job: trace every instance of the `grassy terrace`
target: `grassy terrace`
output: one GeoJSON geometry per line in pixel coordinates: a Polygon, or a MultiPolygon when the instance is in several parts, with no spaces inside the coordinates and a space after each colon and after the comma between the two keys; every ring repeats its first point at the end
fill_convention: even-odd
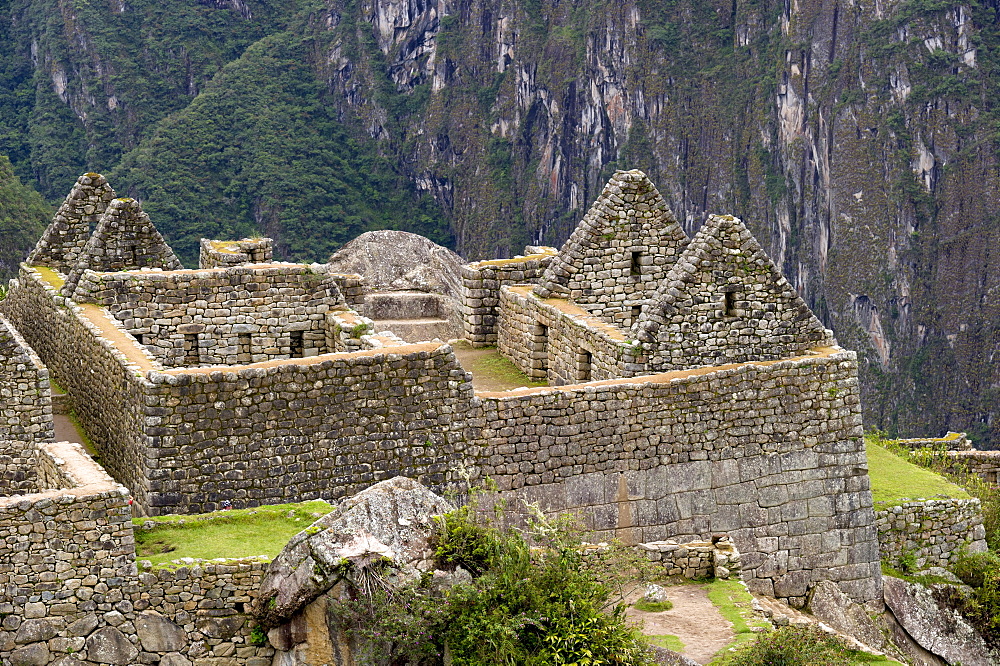
{"type": "Polygon", "coordinates": [[[952,498],[967,499],[971,497],[965,490],[932,471],[914,465],[879,445],[874,437],[866,437],[866,442],[873,499],[877,510],[902,504],[915,499],[931,499],[952,498]]]}
{"type": "Polygon", "coordinates": [[[333,506],[321,500],[300,503],[264,506],[249,509],[222,511],[197,515],[183,515],[132,519],[135,527],[137,559],[150,561],[155,565],[164,565],[173,560],[186,557],[203,559],[256,557],[263,556],[270,559],[276,556],[293,536],[306,528],[317,519],[333,510],[333,506]]]}

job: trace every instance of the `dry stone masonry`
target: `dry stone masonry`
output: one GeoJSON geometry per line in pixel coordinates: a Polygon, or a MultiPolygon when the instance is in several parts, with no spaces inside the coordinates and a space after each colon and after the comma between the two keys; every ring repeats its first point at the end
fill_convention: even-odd
{"type": "MultiPolygon", "coordinates": [[[[226,265],[217,241],[206,241],[202,261],[219,267],[182,271],[145,214],[130,200],[114,199],[103,178],[82,177],[0,307],[22,336],[68,393],[111,478],[89,484],[67,474],[34,444],[0,446],[0,476],[6,493],[34,493],[53,484],[65,490],[5,499],[8,554],[0,559],[0,579],[14,612],[55,619],[41,633],[0,635],[0,656],[34,664],[45,654],[80,654],[104,664],[160,663],[175,666],[264,665],[273,655],[252,643],[246,614],[260,571],[254,564],[190,563],[169,573],[135,566],[128,515],[207,512],[227,501],[237,508],[321,497],[343,499],[381,481],[405,474],[438,493],[490,477],[505,498],[537,502],[547,511],[576,511],[600,537],[649,544],[676,559],[671,568],[703,572],[702,550],[667,547],[666,540],[710,543],[715,534],[728,534],[749,588],[802,606],[812,585],[830,579],[855,601],[877,603],[881,596],[878,543],[861,428],[856,356],[838,347],[735,218],[714,217],[690,243],[642,172],[617,172],[563,249],[529,248],[530,256],[465,265],[449,279],[378,257],[375,243],[358,245],[372,255],[355,267],[255,263],[257,248],[239,246],[238,265],[226,265]],[[417,289],[420,302],[451,303],[473,345],[492,344],[525,371],[551,386],[477,394],[449,344],[407,343],[364,310],[417,289]],[[372,271],[386,267],[388,289],[373,277],[345,271],[372,271]],[[101,216],[93,234],[83,222],[86,215],[101,216]],[[55,517],[33,528],[43,508],[55,517]],[[24,542],[38,563],[23,560],[24,542]]],[[[23,365],[39,386],[46,378],[40,362],[23,365]]],[[[28,439],[51,439],[49,431],[33,431],[28,439]]]]}
{"type": "Polygon", "coordinates": [[[87,243],[93,230],[110,203],[116,196],[114,191],[102,175],[88,172],[80,177],[56,213],[53,220],[27,259],[29,265],[53,267],[67,273],[76,265],[77,259],[87,243]]]}
{"type": "Polygon", "coordinates": [[[52,408],[47,369],[9,321],[0,314],[0,439],[27,441],[48,440],[53,437],[52,408]]]}
{"type": "Polygon", "coordinates": [[[955,563],[962,552],[975,553],[987,551],[981,506],[979,499],[941,499],[908,502],[904,504],[876,511],[875,515],[883,559],[903,570],[945,567],[955,563]]]}
{"type": "Polygon", "coordinates": [[[273,242],[271,238],[246,238],[236,241],[224,241],[205,239],[200,240],[199,268],[223,268],[241,265],[252,264],[271,263],[273,256],[273,242]]]}

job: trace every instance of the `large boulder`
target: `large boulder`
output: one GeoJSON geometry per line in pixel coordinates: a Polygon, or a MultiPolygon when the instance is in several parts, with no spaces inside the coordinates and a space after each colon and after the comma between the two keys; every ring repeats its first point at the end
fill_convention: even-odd
{"type": "Polygon", "coordinates": [[[398,477],[379,483],[340,503],[335,510],[292,538],[283,550],[272,562],[261,584],[259,596],[252,610],[260,624],[266,628],[277,627],[290,619],[298,611],[343,580],[353,581],[371,566],[391,562],[391,575],[398,580],[415,578],[432,567],[430,540],[435,528],[435,517],[454,509],[449,503],[410,478],[398,477]]]}
{"type": "Polygon", "coordinates": [[[854,602],[832,581],[821,581],[815,584],[811,592],[808,610],[819,620],[842,634],[849,636],[874,651],[882,651],[898,661],[903,661],[903,655],[888,639],[888,628],[881,616],[876,616],[877,620],[872,618],[864,607],[854,602]]]}
{"type": "Polygon", "coordinates": [[[330,272],[360,274],[370,291],[402,291],[411,290],[442,294],[456,300],[460,299],[460,268],[465,262],[458,254],[419,235],[401,231],[385,230],[364,233],[346,244],[329,258],[330,272]]]}
{"type": "Polygon", "coordinates": [[[988,648],[981,636],[954,610],[940,606],[929,589],[921,585],[888,576],[883,576],[885,601],[902,627],[919,646],[950,664],[961,664],[965,666],[990,666],[993,662],[988,648]]]}

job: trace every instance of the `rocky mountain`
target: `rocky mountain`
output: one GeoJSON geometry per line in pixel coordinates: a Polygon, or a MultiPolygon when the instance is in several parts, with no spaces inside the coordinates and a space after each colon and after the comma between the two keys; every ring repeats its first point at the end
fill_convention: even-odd
{"type": "Polygon", "coordinates": [[[842,343],[860,351],[867,423],[909,435],[966,429],[979,444],[1000,444],[1000,217],[992,208],[1000,182],[996,80],[1000,51],[997,3],[935,0],[798,0],[300,0],[295,4],[248,1],[7,0],[0,41],[4,63],[0,108],[6,108],[0,151],[10,154],[19,173],[52,199],[84,168],[109,172],[117,189],[138,197],[188,263],[200,234],[222,236],[257,231],[276,237],[278,255],[316,260],[363,230],[392,227],[424,233],[471,258],[511,255],[527,244],[560,244],[615,167],[644,169],[691,234],[714,212],[739,214],[842,343]]]}

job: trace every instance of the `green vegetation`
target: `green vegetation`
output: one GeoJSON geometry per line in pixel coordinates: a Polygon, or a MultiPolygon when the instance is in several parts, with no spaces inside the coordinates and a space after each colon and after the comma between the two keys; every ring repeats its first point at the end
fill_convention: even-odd
{"type": "Polygon", "coordinates": [[[643,598],[636,601],[633,605],[633,607],[640,611],[649,612],[661,612],[670,610],[673,608],[673,604],[670,600],[660,601],[653,601],[643,598]]]}
{"type": "Polygon", "coordinates": [[[1000,646],[1000,555],[994,552],[976,554],[963,556],[953,568],[954,573],[966,584],[974,588],[971,596],[953,595],[947,601],[972,623],[992,647],[1000,646]]]}
{"type": "Polygon", "coordinates": [[[754,613],[752,606],[752,598],[744,585],[737,581],[714,579],[706,584],[708,598],[719,610],[722,616],[732,624],[735,636],[733,642],[712,663],[725,663],[724,659],[729,655],[729,648],[738,648],[751,642],[758,636],[760,631],[771,625],[754,613]]]}
{"type": "Polygon", "coordinates": [[[647,636],[646,639],[650,644],[656,645],[676,652],[683,653],[685,646],[682,640],[676,636],[668,634],[662,634],[664,635],[647,636]]]}
{"type": "Polygon", "coordinates": [[[879,656],[848,649],[840,640],[812,626],[803,627],[792,625],[778,628],[762,635],[754,642],[739,649],[724,662],[727,666],[845,666],[870,663],[898,663],[879,656]]]}
{"type": "Polygon", "coordinates": [[[497,381],[517,386],[534,387],[547,386],[547,381],[533,379],[523,372],[508,359],[504,357],[497,351],[496,353],[479,357],[473,361],[471,371],[473,375],[483,374],[497,381]]]}
{"type": "MultiPolygon", "coordinates": [[[[579,528],[566,520],[548,522],[538,512],[530,530],[537,547],[531,548],[520,531],[488,521],[484,512],[467,506],[445,516],[434,547],[439,566],[450,568],[461,566],[473,574],[472,581],[455,585],[444,595],[436,596],[429,586],[418,583],[398,591],[381,584],[365,584],[370,595],[336,604],[330,611],[339,624],[360,642],[360,663],[371,663],[390,651],[402,661],[440,656],[446,644],[454,666],[589,664],[595,666],[651,666],[655,663],[640,636],[625,623],[622,605],[613,593],[640,565],[632,549],[614,545],[607,551],[582,555],[579,528]]],[[[348,579],[381,580],[390,573],[370,566],[366,572],[356,571],[348,579]]]]}
{"type": "Polygon", "coordinates": [[[914,499],[949,498],[970,498],[969,493],[940,475],[909,462],[903,457],[885,448],[885,440],[870,434],[865,438],[873,500],[878,509],[899,505],[914,499]]]}
{"type": "Polygon", "coordinates": [[[6,294],[6,279],[15,275],[18,264],[33,247],[46,227],[52,215],[52,211],[39,194],[25,184],[15,175],[10,161],[6,156],[0,155],[0,282],[3,290],[0,294],[0,300],[6,294]]]}
{"type": "Polygon", "coordinates": [[[132,519],[135,526],[137,558],[151,561],[155,565],[162,565],[183,557],[207,559],[264,556],[273,559],[293,536],[303,530],[319,517],[332,511],[333,507],[324,501],[316,500],[302,503],[262,506],[249,509],[218,511],[206,514],[132,519]],[[153,525],[150,530],[142,527],[151,521],[153,525]]]}

